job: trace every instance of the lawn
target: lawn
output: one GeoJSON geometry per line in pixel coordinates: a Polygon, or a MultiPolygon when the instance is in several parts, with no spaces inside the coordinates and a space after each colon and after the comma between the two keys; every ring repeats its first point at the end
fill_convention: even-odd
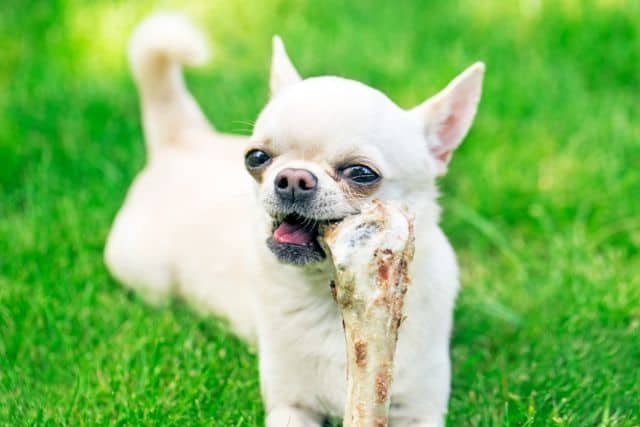
{"type": "MultiPolygon", "coordinates": [[[[360,80],[384,91],[401,106],[410,108],[438,90],[468,65],[479,58],[487,63],[485,89],[475,126],[442,181],[443,225],[457,250],[464,275],[452,344],[454,374],[448,421],[450,426],[541,425],[584,426],[640,426],[640,2],[635,0],[403,1],[388,2],[292,1],[243,2],[176,0],[166,4],[189,12],[206,29],[216,54],[210,66],[187,72],[189,86],[219,130],[244,133],[266,100],[271,35],[280,33],[302,75],[336,74],[360,80]]],[[[137,99],[124,57],[126,41],[135,23],[155,7],[149,2],[13,1],[4,3],[0,20],[0,425],[261,425],[263,420],[255,352],[238,340],[216,319],[199,317],[178,301],[165,308],[150,308],[110,279],[100,256],[108,229],[132,179],[145,162],[137,99]]]]}

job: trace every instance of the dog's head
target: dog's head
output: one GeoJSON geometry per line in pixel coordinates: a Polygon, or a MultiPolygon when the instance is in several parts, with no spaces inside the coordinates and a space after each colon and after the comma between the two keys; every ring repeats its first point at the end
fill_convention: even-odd
{"type": "Polygon", "coordinates": [[[267,245],[281,262],[300,265],[321,261],[325,256],[317,238],[326,224],[357,212],[362,203],[373,198],[405,201],[411,207],[423,200],[436,198],[435,178],[445,173],[453,150],[459,145],[471,126],[480,96],[484,67],[481,63],[474,64],[456,78],[442,91],[415,108],[407,111],[400,108],[382,93],[359,82],[337,77],[318,77],[302,80],[287,55],[280,39],[275,37],[270,81],[271,99],[259,116],[245,158],[246,168],[258,183],[259,198],[267,214],[268,228],[267,245]]]}

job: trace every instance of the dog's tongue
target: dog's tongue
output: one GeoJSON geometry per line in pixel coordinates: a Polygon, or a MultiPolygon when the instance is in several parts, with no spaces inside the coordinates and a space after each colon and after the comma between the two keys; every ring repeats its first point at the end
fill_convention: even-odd
{"type": "Polygon", "coordinates": [[[274,230],[273,239],[277,242],[282,243],[303,245],[312,243],[314,238],[312,230],[305,228],[302,224],[289,222],[285,221],[274,230]]]}

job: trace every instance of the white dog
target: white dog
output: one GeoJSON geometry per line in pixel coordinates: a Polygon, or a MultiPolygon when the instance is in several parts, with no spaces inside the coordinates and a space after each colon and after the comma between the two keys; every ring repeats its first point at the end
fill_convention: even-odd
{"type": "Polygon", "coordinates": [[[331,267],[316,239],[324,224],[357,212],[362,203],[373,198],[404,201],[415,215],[416,249],[412,270],[413,284],[406,298],[406,318],[400,330],[390,410],[391,426],[443,426],[450,386],[449,340],[454,302],[458,287],[458,270],[454,254],[439,226],[436,179],[445,173],[453,150],[461,143],[473,120],[480,97],[484,65],[474,64],[434,97],[406,112],[381,93],[359,82],[332,76],[301,79],[288,57],[280,40],[275,37],[270,84],[272,98],[261,113],[250,138],[225,135],[213,130],[184,85],[179,65],[200,63],[207,57],[203,37],[182,17],[160,13],[144,21],[135,32],[130,45],[130,62],[140,93],[149,162],[136,179],[109,235],[105,261],[115,277],[153,302],[161,302],[175,292],[202,309],[226,317],[239,335],[258,342],[261,382],[268,426],[318,426],[326,416],[342,416],[345,399],[345,344],[340,315],[330,293],[331,267]]]}

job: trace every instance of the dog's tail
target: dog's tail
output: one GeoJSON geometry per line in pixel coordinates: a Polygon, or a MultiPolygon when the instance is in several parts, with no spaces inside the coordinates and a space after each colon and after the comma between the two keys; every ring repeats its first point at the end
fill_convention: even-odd
{"type": "Polygon", "coordinates": [[[129,62],[140,93],[142,108],[144,130],[149,150],[154,151],[158,146],[175,143],[181,139],[181,132],[202,129],[213,129],[186,88],[181,71],[181,65],[200,65],[208,59],[208,49],[203,35],[182,15],[164,12],[154,14],[144,20],[135,30],[129,43],[129,62]]]}

